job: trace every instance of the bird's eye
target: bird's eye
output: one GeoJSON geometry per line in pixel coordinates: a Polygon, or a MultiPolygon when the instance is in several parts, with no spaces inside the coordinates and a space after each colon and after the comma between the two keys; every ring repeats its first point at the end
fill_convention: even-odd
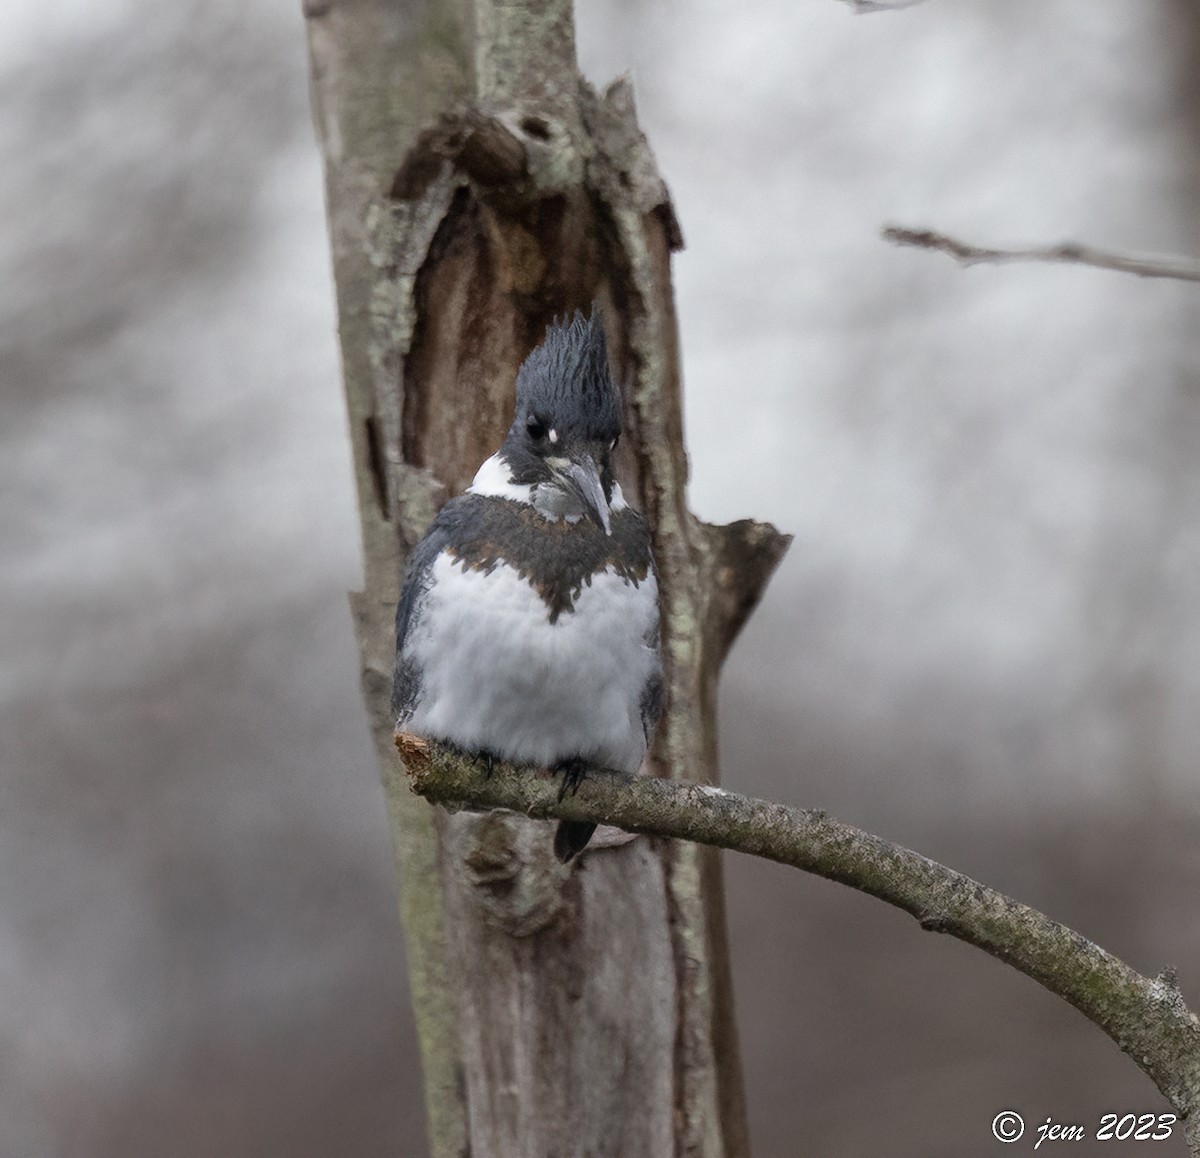
{"type": "Polygon", "coordinates": [[[535,415],[531,415],[527,420],[526,429],[530,438],[535,441],[540,441],[547,435],[547,426],[535,415]]]}

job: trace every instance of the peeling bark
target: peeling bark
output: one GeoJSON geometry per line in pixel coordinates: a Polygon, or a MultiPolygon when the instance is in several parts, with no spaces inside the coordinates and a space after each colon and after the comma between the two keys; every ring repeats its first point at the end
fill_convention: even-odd
{"type": "Polygon", "coordinates": [[[514,815],[435,814],[409,792],[392,756],[388,690],[394,641],[391,622],[402,561],[445,498],[464,489],[479,464],[497,447],[510,420],[516,369],[553,318],[598,301],[604,309],[614,370],[624,389],[625,429],[615,473],[651,520],[662,595],[668,710],[650,760],[655,774],[716,784],[716,681],[722,660],[789,541],[769,526],[746,522],[723,528],[703,524],[687,510],[677,336],[669,257],[683,243],[668,193],[637,123],[631,87],[622,79],[598,95],[577,74],[569,2],[388,4],[380,0],[336,0],[308,11],[318,132],[324,149],[343,359],[366,556],[365,591],[354,598],[366,700],[381,753],[396,843],[434,1155],[744,1155],[747,1147],[718,861],[712,848],[633,841],[590,851],[567,869],[553,860],[546,823],[514,815]]]}

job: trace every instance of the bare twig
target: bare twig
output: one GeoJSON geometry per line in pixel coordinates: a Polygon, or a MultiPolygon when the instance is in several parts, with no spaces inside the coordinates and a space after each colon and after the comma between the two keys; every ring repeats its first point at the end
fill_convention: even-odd
{"type": "Polygon", "coordinates": [[[841,0],[847,4],[857,13],[862,14],[895,10],[911,7],[924,2],[924,0],[841,0]]]}
{"type": "Polygon", "coordinates": [[[1133,274],[1140,277],[1200,282],[1200,262],[1187,258],[1171,256],[1121,254],[1073,242],[1023,249],[998,249],[971,245],[936,231],[888,225],[880,231],[883,238],[896,244],[944,252],[964,265],[1021,261],[1075,264],[1133,274]]]}
{"type": "Polygon", "coordinates": [[[854,887],[911,913],[926,930],[950,934],[999,958],[1074,1005],[1137,1062],[1184,1118],[1192,1115],[1187,1136],[1193,1157],[1200,1155],[1200,1021],[1185,1005],[1171,970],[1153,979],[1145,977],[1096,944],[1050,918],[924,856],[824,815],[692,783],[603,772],[591,773],[574,796],[558,800],[558,780],[551,773],[498,764],[488,772],[470,758],[402,733],[395,738],[415,792],[451,808],[510,809],[533,817],[599,821],[636,833],[684,839],[763,857],[854,887]]]}

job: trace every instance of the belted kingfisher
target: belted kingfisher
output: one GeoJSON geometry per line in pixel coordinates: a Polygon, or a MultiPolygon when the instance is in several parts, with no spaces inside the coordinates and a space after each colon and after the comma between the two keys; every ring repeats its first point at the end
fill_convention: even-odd
{"type": "MultiPolygon", "coordinates": [[[[397,609],[397,649],[392,702],[398,728],[481,756],[558,769],[564,775],[563,790],[576,788],[590,765],[635,773],[640,767],[661,711],[662,681],[657,583],[647,522],[624,501],[610,461],[621,432],[619,396],[611,378],[604,332],[596,312],[552,325],[517,374],[515,419],[501,448],[480,467],[468,491],[445,505],[412,555],[397,609]]],[[[584,848],[596,827],[593,823],[560,821],[553,849],[564,864],[584,848]]]]}

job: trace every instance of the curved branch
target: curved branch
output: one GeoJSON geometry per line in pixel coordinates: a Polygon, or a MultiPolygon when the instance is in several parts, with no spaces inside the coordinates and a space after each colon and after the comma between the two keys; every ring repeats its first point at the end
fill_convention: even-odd
{"type": "MultiPolygon", "coordinates": [[[[511,809],[533,817],[599,821],[636,833],[685,839],[766,858],[851,886],[911,913],[925,929],[965,940],[1021,971],[1076,1007],[1136,1061],[1183,1117],[1200,1107],[1200,1020],[1186,1007],[1171,970],[1151,980],[1088,939],[1050,918],[920,854],[833,819],[820,810],[803,810],[686,782],[597,771],[589,775],[575,795],[558,800],[559,779],[547,772],[498,763],[488,775],[473,759],[409,735],[395,736],[413,790],[452,809],[511,809]]],[[[1194,1114],[1188,1135],[1193,1155],[1200,1154],[1200,1114],[1194,1114]]]]}
{"type": "Polygon", "coordinates": [[[1001,263],[1013,261],[1072,264],[1133,274],[1140,277],[1169,279],[1192,282],[1200,282],[1200,263],[1192,259],[1172,256],[1123,254],[1073,242],[1023,249],[999,249],[972,245],[933,230],[888,225],[882,228],[881,237],[897,245],[927,249],[946,253],[965,266],[981,263],[1001,263]]]}

